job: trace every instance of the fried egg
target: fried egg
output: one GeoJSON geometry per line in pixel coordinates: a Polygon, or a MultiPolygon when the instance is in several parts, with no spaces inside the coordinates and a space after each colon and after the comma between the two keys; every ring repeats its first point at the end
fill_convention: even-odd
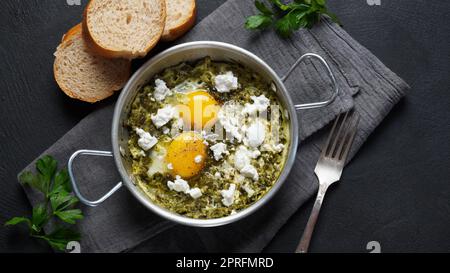
{"type": "Polygon", "coordinates": [[[180,134],[172,140],[167,149],[166,158],[167,163],[170,167],[170,171],[173,176],[179,176],[185,179],[193,177],[200,173],[204,167],[207,154],[207,147],[204,143],[201,135],[195,132],[186,132],[180,134]]]}
{"type": "Polygon", "coordinates": [[[194,130],[201,130],[207,128],[211,128],[217,120],[217,116],[220,109],[220,105],[210,93],[205,90],[200,89],[186,93],[182,104],[178,105],[177,108],[186,126],[194,130]]]}

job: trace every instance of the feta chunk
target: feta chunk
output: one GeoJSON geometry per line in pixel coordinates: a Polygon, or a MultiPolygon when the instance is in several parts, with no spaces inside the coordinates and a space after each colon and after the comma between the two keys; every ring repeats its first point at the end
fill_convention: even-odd
{"type": "Polygon", "coordinates": [[[244,143],[249,146],[253,148],[257,148],[258,147],[264,142],[265,138],[265,134],[266,128],[265,124],[261,121],[257,120],[252,123],[246,128],[246,138],[244,139],[244,143]]]}
{"type": "Polygon", "coordinates": [[[194,162],[198,164],[200,164],[202,161],[203,157],[201,155],[197,155],[194,159],[194,162]]]}
{"type": "Polygon", "coordinates": [[[168,163],[167,165],[167,169],[169,170],[173,170],[173,164],[172,163],[168,163]]]}
{"type": "Polygon", "coordinates": [[[218,140],[219,136],[218,134],[214,133],[209,133],[203,130],[204,131],[201,131],[202,136],[204,140],[204,141],[209,142],[207,141],[212,142],[216,142],[218,140]]]}
{"type": "Polygon", "coordinates": [[[235,184],[231,184],[228,190],[221,190],[221,194],[223,198],[222,200],[221,200],[224,205],[228,207],[232,205],[234,202],[234,196],[236,188],[236,186],[235,184]]]}
{"type": "Polygon", "coordinates": [[[241,187],[245,190],[246,194],[247,192],[248,197],[252,197],[254,195],[255,191],[251,188],[249,184],[246,184],[241,187]]]}
{"type": "Polygon", "coordinates": [[[149,150],[154,146],[156,145],[158,141],[157,138],[151,135],[147,132],[140,128],[136,128],[135,130],[138,135],[139,135],[138,144],[144,151],[148,151],[149,150]]]}
{"type": "Polygon", "coordinates": [[[171,191],[172,190],[179,192],[188,193],[190,189],[189,185],[187,181],[182,179],[181,178],[180,176],[176,176],[176,178],[173,182],[168,180],[167,185],[171,191]]]}
{"type": "Polygon", "coordinates": [[[241,174],[246,177],[253,179],[255,181],[256,181],[260,178],[259,177],[258,173],[255,167],[249,164],[247,165],[245,165],[240,171],[241,174]]]}
{"type": "Polygon", "coordinates": [[[210,147],[210,148],[214,155],[214,158],[217,162],[218,161],[223,157],[223,154],[227,154],[228,153],[226,144],[220,142],[220,143],[215,144],[210,147]]]}
{"type": "Polygon", "coordinates": [[[245,113],[243,114],[248,114],[252,115],[257,113],[258,112],[262,113],[262,112],[266,111],[270,104],[270,100],[264,95],[259,95],[261,96],[251,96],[251,98],[253,101],[253,103],[252,104],[246,103],[243,112],[245,113]]]}
{"type": "Polygon", "coordinates": [[[260,156],[260,154],[261,154],[259,150],[252,151],[248,150],[245,146],[241,145],[237,148],[237,149],[234,155],[234,164],[236,169],[240,170],[250,163],[251,159],[254,159],[260,156]]]}
{"type": "Polygon", "coordinates": [[[189,190],[189,194],[192,198],[196,199],[202,196],[202,193],[200,189],[198,188],[193,188],[189,190]]]}
{"type": "Polygon", "coordinates": [[[257,158],[260,154],[261,154],[259,150],[251,151],[249,151],[246,147],[241,145],[242,146],[239,146],[234,155],[234,165],[236,169],[240,172],[240,174],[246,177],[251,178],[255,181],[259,180],[259,176],[257,171],[255,167],[251,165],[251,159],[257,158]]]}
{"type": "Polygon", "coordinates": [[[283,151],[285,147],[285,145],[281,143],[276,144],[272,144],[266,143],[267,144],[263,144],[261,148],[262,148],[263,151],[269,151],[273,153],[279,153],[283,151]]]}
{"type": "Polygon", "coordinates": [[[166,106],[158,110],[156,114],[151,116],[151,119],[154,124],[157,128],[159,128],[163,126],[169,122],[172,119],[177,116],[177,110],[173,107],[169,105],[166,106]]]}
{"type": "Polygon", "coordinates": [[[153,95],[156,101],[163,101],[166,97],[171,95],[172,93],[173,92],[169,89],[164,81],[159,79],[156,79],[155,82],[155,89],[153,95]]]}
{"type": "Polygon", "coordinates": [[[218,92],[222,93],[226,93],[231,91],[232,90],[238,89],[239,85],[238,84],[238,78],[234,76],[232,72],[230,71],[229,71],[224,74],[220,75],[217,75],[214,80],[215,87],[218,92]]]}
{"type": "Polygon", "coordinates": [[[273,145],[273,147],[274,151],[278,153],[282,151],[283,151],[283,150],[285,146],[285,145],[280,143],[278,144],[273,145]]]}
{"type": "Polygon", "coordinates": [[[231,134],[232,137],[238,141],[236,142],[241,142],[243,137],[242,125],[245,117],[243,114],[243,107],[235,102],[231,101],[226,103],[225,103],[219,111],[218,118],[219,122],[228,134],[231,134]]]}
{"type": "Polygon", "coordinates": [[[170,133],[170,129],[167,127],[163,127],[162,130],[163,134],[167,135],[168,134],[170,133]]]}

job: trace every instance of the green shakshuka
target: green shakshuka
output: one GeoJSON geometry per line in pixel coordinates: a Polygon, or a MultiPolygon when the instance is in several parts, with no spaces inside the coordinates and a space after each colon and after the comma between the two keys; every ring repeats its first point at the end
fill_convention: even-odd
{"type": "Polygon", "coordinates": [[[128,143],[129,154],[136,183],[154,203],[173,212],[188,217],[200,219],[218,218],[233,214],[250,206],[267,193],[277,180],[284,166],[290,142],[289,137],[289,117],[276,96],[276,89],[274,85],[250,69],[234,63],[219,62],[206,58],[194,63],[183,63],[166,69],[154,77],[149,83],[139,91],[133,102],[126,124],[130,137],[128,143]]]}

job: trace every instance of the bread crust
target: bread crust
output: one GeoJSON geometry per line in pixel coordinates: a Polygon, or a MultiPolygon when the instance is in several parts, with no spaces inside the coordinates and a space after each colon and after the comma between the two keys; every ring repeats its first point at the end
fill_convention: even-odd
{"type": "MultiPolygon", "coordinates": [[[[129,78],[131,74],[131,62],[129,61],[126,62],[126,67],[124,67],[125,73],[121,73],[121,78],[117,82],[117,84],[113,85],[110,90],[107,90],[103,92],[102,96],[94,97],[86,97],[78,93],[71,90],[66,84],[65,79],[61,78],[59,73],[57,73],[57,56],[56,56],[53,67],[53,72],[55,80],[62,91],[68,96],[72,98],[87,102],[92,103],[102,100],[114,94],[114,92],[120,90],[125,85],[129,78]]],[[[82,24],[80,23],[70,29],[67,33],[63,35],[61,43],[57,48],[68,46],[71,42],[72,38],[73,39],[77,37],[74,37],[82,32],[82,24]]]]}
{"type": "Polygon", "coordinates": [[[188,31],[195,25],[197,12],[196,3],[197,2],[193,1],[191,7],[190,6],[191,12],[190,17],[189,17],[181,24],[173,28],[169,29],[168,33],[167,34],[163,34],[161,38],[162,41],[173,41],[178,38],[185,34],[188,31]]]}
{"type": "Polygon", "coordinates": [[[134,53],[129,51],[119,51],[111,49],[106,48],[100,45],[93,37],[89,28],[88,19],[88,14],[90,7],[94,0],[90,0],[85,9],[83,13],[82,28],[83,26],[83,34],[89,45],[92,51],[101,56],[108,58],[122,58],[131,60],[132,59],[145,57],[151,49],[155,47],[159,41],[162,35],[164,30],[164,26],[166,18],[166,5],[165,0],[157,0],[160,5],[160,10],[162,17],[159,34],[158,32],[155,39],[151,40],[143,52],[134,53]]]}

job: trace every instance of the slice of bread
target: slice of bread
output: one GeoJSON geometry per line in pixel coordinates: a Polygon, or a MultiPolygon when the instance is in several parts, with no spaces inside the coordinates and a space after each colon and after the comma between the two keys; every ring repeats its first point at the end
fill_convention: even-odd
{"type": "Polygon", "coordinates": [[[162,38],[162,40],[167,41],[172,41],[183,35],[185,33],[195,24],[196,12],[196,4],[195,0],[166,0],[166,9],[167,14],[165,26],[162,38]]]}
{"type": "Polygon", "coordinates": [[[55,80],[63,91],[70,97],[84,101],[93,103],[113,95],[114,91],[121,89],[125,84],[130,76],[131,70],[131,64],[129,60],[121,59],[109,59],[93,54],[83,37],[81,24],[78,24],[67,32],[63,37],[62,41],[55,52],[54,73],[55,80]]]}
{"type": "Polygon", "coordinates": [[[83,28],[86,38],[91,41],[92,49],[98,54],[110,58],[122,58],[131,59],[145,56],[157,43],[160,39],[164,29],[166,14],[166,5],[164,0],[135,0],[131,1],[115,0],[91,0],[88,4],[84,12],[83,21],[83,28]]]}

